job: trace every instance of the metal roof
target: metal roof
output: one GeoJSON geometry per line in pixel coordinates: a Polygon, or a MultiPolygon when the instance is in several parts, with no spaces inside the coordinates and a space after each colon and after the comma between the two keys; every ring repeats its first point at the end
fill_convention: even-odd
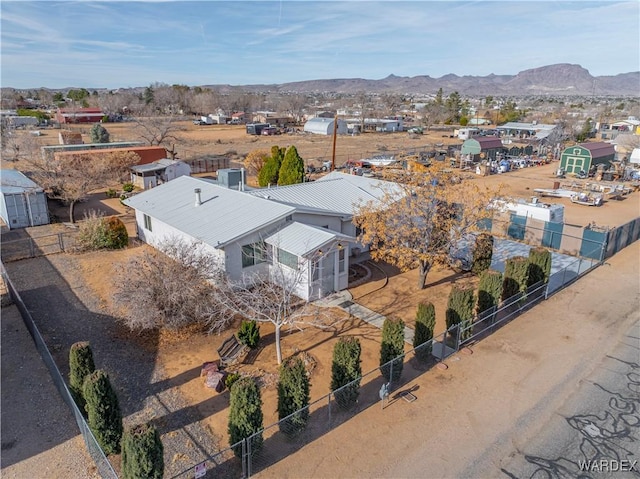
{"type": "Polygon", "coordinates": [[[555,129],[557,125],[553,125],[536,123],[512,122],[508,122],[503,125],[497,126],[496,129],[501,130],[528,130],[532,131],[547,130],[551,130],[555,129]]]}
{"type": "Polygon", "coordinates": [[[304,257],[310,254],[319,252],[319,250],[329,243],[335,240],[340,239],[347,241],[355,239],[327,229],[312,226],[296,222],[293,222],[266,238],[265,242],[276,247],[296,255],[304,257]]]}
{"type": "Polygon", "coordinates": [[[34,191],[38,192],[43,191],[41,187],[31,180],[20,171],[13,169],[2,169],[0,172],[0,186],[2,194],[13,194],[17,193],[20,194],[26,191],[34,192],[34,191]]]}
{"type": "Polygon", "coordinates": [[[615,155],[615,149],[613,145],[609,143],[601,142],[591,142],[587,143],[582,143],[577,145],[588,150],[591,152],[592,158],[599,158],[604,156],[615,155]]]}
{"type": "Polygon", "coordinates": [[[374,180],[358,176],[332,172],[316,181],[307,183],[251,191],[249,194],[289,205],[296,205],[350,216],[354,214],[359,206],[369,202],[382,199],[386,190],[398,188],[394,183],[378,180],[374,180]]]}
{"type": "Polygon", "coordinates": [[[236,191],[188,176],[181,176],[171,181],[136,195],[124,201],[127,205],[177,229],[188,235],[214,247],[221,247],[239,238],[284,218],[294,212],[295,208],[262,199],[243,192],[236,191]],[[200,188],[201,205],[195,206],[196,196],[194,189],[200,188]]]}
{"type": "Polygon", "coordinates": [[[179,162],[179,160],[165,159],[161,159],[154,162],[146,164],[132,166],[130,169],[136,172],[143,173],[149,171],[154,171],[163,170],[170,166],[179,162]]]}

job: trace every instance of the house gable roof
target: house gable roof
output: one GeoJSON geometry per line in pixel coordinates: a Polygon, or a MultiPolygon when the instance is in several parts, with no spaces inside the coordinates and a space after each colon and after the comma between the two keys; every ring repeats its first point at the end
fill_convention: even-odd
{"type": "Polygon", "coordinates": [[[265,239],[266,243],[289,252],[298,256],[304,257],[318,253],[320,249],[331,242],[337,240],[352,241],[355,239],[330,230],[296,222],[292,222],[265,239]]]}
{"type": "Polygon", "coordinates": [[[195,178],[187,176],[181,176],[171,181],[136,195],[126,200],[125,204],[196,239],[214,247],[221,247],[282,219],[294,212],[296,208],[272,202],[195,178]],[[201,205],[195,206],[196,198],[195,189],[200,188],[201,205]]]}
{"type": "Polygon", "coordinates": [[[311,209],[337,213],[350,216],[356,213],[358,206],[382,199],[387,191],[399,188],[394,183],[335,172],[334,171],[314,182],[305,183],[266,189],[253,190],[249,194],[289,205],[297,205],[311,209]]]}

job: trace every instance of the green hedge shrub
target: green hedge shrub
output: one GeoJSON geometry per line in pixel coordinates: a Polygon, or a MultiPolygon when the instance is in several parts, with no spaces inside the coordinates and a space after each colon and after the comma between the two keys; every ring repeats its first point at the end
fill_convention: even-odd
{"type": "Polygon", "coordinates": [[[499,305],[502,293],[503,281],[502,273],[498,271],[489,269],[483,272],[480,277],[478,289],[477,308],[477,313],[481,313],[493,307],[497,307],[499,305]]]}
{"type": "Polygon", "coordinates": [[[331,390],[334,391],[334,396],[338,405],[341,409],[348,410],[356,405],[359,395],[360,380],[362,375],[361,364],[361,345],[359,339],[355,337],[341,337],[334,346],[332,362],[332,369],[331,390]]]}
{"type": "Polygon", "coordinates": [[[524,293],[526,290],[528,281],[529,263],[528,258],[521,256],[516,256],[506,260],[503,281],[502,301],[503,301],[519,293],[524,293]]]}
{"type": "Polygon", "coordinates": [[[95,371],[95,367],[92,350],[89,342],[75,342],[70,348],[69,357],[69,365],[70,369],[69,378],[69,389],[78,407],[83,414],[87,413],[85,407],[86,403],[84,399],[83,390],[84,381],[86,377],[95,371]]]}
{"type": "Polygon", "coordinates": [[[449,295],[446,313],[446,324],[448,329],[454,325],[458,325],[465,330],[462,334],[462,339],[468,338],[472,333],[470,326],[474,318],[474,313],[475,299],[473,289],[466,287],[461,287],[454,285],[449,295]]]}
{"type": "Polygon", "coordinates": [[[238,331],[237,335],[239,342],[247,346],[252,349],[256,348],[259,342],[260,338],[260,328],[255,320],[248,320],[250,321],[243,320],[238,331]]]}
{"type": "Polygon", "coordinates": [[[492,235],[488,233],[481,233],[476,237],[475,246],[473,253],[473,261],[471,270],[474,274],[479,275],[484,271],[489,269],[491,265],[493,250],[494,240],[492,235]]]}
{"type": "Polygon", "coordinates": [[[540,282],[548,283],[550,275],[551,269],[552,255],[550,251],[542,247],[530,248],[528,260],[529,262],[528,279],[527,286],[531,286],[540,282]]]}
{"type": "Polygon", "coordinates": [[[382,335],[382,340],[380,354],[380,361],[381,371],[387,382],[392,382],[400,378],[402,373],[404,362],[403,363],[404,353],[404,328],[405,324],[402,320],[394,318],[386,318],[383,324],[382,335]]]}
{"type": "Polygon", "coordinates": [[[284,361],[280,368],[280,376],[277,387],[278,395],[278,407],[279,427],[282,432],[288,436],[294,436],[306,427],[309,415],[309,409],[305,406],[308,406],[310,401],[310,381],[303,360],[297,356],[284,361]],[[292,414],[294,415],[286,419],[285,418],[292,414]]]}
{"type": "MultiPolygon", "coordinates": [[[[432,340],[436,321],[435,308],[433,304],[429,302],[424,303],[419,303],[417,308],[413,344],[414,349],[432,340]]],[[[415,355],[418,360],[422,362],[426,361],[431,357],[432,345],[430,344],[415,350],[415,355]]]]}
{"type": "Polygon", "coordinates": [[[138,479],[142,478],[157,479],[162,479],[164,472],[163,445],[159,435],[155,427],[149,424],[143,424],[127,428],[124,432],[122,440],[122,479],[138,479]]]}
{"type": "Polygon", "coordinates": [[[98,443],[105,454],[116,454],[120,452],[121,441],[123,430],[122,417],[117,396],[105,371],[96,370],[85,378],[83,389],[84,398],[86,402],[87,422],[98,443]]]}
{"type": "MultiPolygon", "coordinates": [[[[236,381],[230,391],[230,400],[228,426],[228,431],[231,445],[235,445],[242,440],[252,436],[250,447],[253,455],[262,447],[263,441],[262,433],[256,435],[263,427],[263,423],[262,402],[260,390],[255,380],[250,377],[242,377],[236,381]]],[[[242,455],[242,449],[241,444],[233,447],[234,453],[239,459],[242,455]]]]}

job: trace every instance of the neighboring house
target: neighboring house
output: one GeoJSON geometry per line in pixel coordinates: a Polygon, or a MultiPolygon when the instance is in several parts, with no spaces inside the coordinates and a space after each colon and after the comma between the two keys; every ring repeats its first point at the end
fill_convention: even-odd
{"type": "Polygon", "coordinates": [[[55,114],[55,119],[59,124],[78,123],[99,123],[105,115],[101,109],[97,108],[58,108],[55,114]]]}
{"type": "Polygon", "coordinates": [[[306,300],[318,298],[347,287],[348,279],[348,242],[355,239],[335,231],[299,223],[293,220],[298,208],[225,187],[203,179],[183,176],[127,199],[123,202],[135,210],[138,238],[158,248],[163,241],[178,237],[190,242],[199,242],[206,253],[213,255],[219,267],[231,280],[238,281],[250,278],[252,274],[267,275],[272,278],[281,276],[273,273],[276,267],[287,276],[299,274],[301,279],[297,286],[296,294],[306,300]]]}
{"type": "MultiPolygon", "coordinates": [[[[124,148],[141,147],[145,144],[137,140],[132,142],[121,142],[99,143],[72,145],[50,145],[41,147],[42,159],[53,158],[56,153],[67,152],[71,152],[85,150],[105,149],[112,148],[124,148]]],[[[156,159],[163,158],[161,157],[156,159]]]]}
{"type": "Polygon", "coordinates": [[[48,212],[47,198],[42,188],[19,171],[11,169],[2,169],[0,173],[0,215],[9,229],[28,227],[49,224],[50,220],[48,212]]]}
{"type": "Polygon", "coordinates": [[[543,124],[535,122],[530,123],[518,122],[509,122],[496,127],[501,137],[505,139],[503,143],[508,144],[513,139],[534,140],[538,141],[546,139],[552,132],[561,128],[557,125],[543,124]]]}
{"type": "Polygon", "coordinates": [[[181,176],[188,176],[192,173],[189,165],[179,160],[161,159],[151,163],[134,165],[130,168],[131,172],[131,182],[136,186],[143,189],[149,189],[177,178],[181,176]]]}
{"type": "Polygon", "coordinates": [[[75,156],[79,156],[91,158],[93,155],[126,152],[130,152],[134,153],[140,157],[139,165],[149,164],[167,157],[167,152],[165,148],[156,146],[150,147],[137,147],[109,148],[115,144],[109,143],[95,144],[73,145],[79,147],[70,151],[54,152],[54,158],[62,160],[67,159],[75,156]],[[96,147],[94,148],[87,148],[89,147],[96,147]]]}
{"type": "Polygon", "coordinates": [[[608,167],[615,159],[615,150],[612,144],[600,142],[593,142],[591,143],[583,143],[571,146],[567,148],[561,153],[560,166],[566,173],[573,174],[577,174],[581,171],[588,172],[592,166],[596,166],[601,164],[608,167]]]}
{"type": "MultiPolygon", "coordinates": [[[[332,136],[334,131],[334,126],[335,118],[331,118],[315,117],[307,120],[303,127],[303,131],[315,134],[332,136]]],[[[337,120],[336,133],[342,135],[347,133],[347,124],[344,120],[339,119],[337,120]]]]}
{"type": "Polygon", "coordinates": [[[598,123],[596,126],[602,140],[610,140],[614,139],[619,135],[625,133],[631,133],[640,134],[640,120],[632,116],[626,119],[610,123],[598,123]]]}

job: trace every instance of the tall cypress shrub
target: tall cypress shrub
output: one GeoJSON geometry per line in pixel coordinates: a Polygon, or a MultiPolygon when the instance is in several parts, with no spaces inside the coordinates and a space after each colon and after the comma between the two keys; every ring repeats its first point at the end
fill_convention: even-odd
{"type": "Polygon", "coordinates": [[[84,381],[87,376],[95,371],[95,367],[92,350],[89,342],[75,342],[71,347],[69,354],[69,365],[70,369],[69,378],[69,389],[78,407],[83,414],[86,414],[85,406],[86,404],[83,393],[83,387],[84,381]]]}
{"type": "Polygon", "coordinates": [[[479,275],[484,271],[490,268],[492,259],[494,239],[492,235],[488,233],[481,233],[476,237],[475,246],[473,253],[473,261],[471,270],[474,274],[479,275]]]}
{"type": "Polygon", "coordinates": [[[528,278],[527,287],[541,282],[548,283],[550,275],[551,269],[552,255],[550,251],[542,247],[530,248],[528,260],[529,262],[528,278]]]}
{"type": "Polygon", "coordinates": [[[446,324],[448,329],[455,325],[457,325],[464,330],[461,338],[466,339],[472,335],[472,330],[470,327],[474,317],[474,313],[475,299],[473,289],[466,287],[461,287],[454,285],[449,295],[446,313],[446,324]]]}
{"type": "MultiPolygon", "coordinates": [[[[228,431],[231,445],[235,445],[239,442],[246,438],[252,437],[250,446],[252,454],[256,452],[262,447],[263,441],[262,433],[256,434],[262,429],[263,425],[262,400],[260,390],[255,380],[250,377],[242,377],[235,382],[230,390],[230,401],[228,425],[228,431]]],[[[242,457],[242,446],[238,445],[233,448],[236,457],[242,457]]]]}
{"type": "Polygon", "coordinates": [[[278,174],[278,186],[288,185],[302,183],[304,179],[305,170],[304,161],[300,156],[295,146],[292,145],[287,149],[278,174]]]}
{"type": "Polygon", "coordinates": [[[346,410],[352,408],[357,402],[359,396],[360,380],[362,375],[361,366],[361,345],[359,339],[355,337],[341,337],[335,345],[333,350],[332,369],[331,390],[334,391],[334,396],[339,407],[346,410]]]}
{"type": "Polygon", "coordinates": [[[503,281],[502,273],[498,271],[489,269],[483,272],[480,277],[478,289],[477,308],[477,313],[481,313],[499,305],[502,293],[503,281]]]}
{"type": "Polygon", "coordinates": [[[418,360],[424,362],[430,358],[432,350],[432,344],[430,343],[420,348],[418,347],[433,340],[433,334],[436,321],[434,305],[430,302],[425,303],[419,303],[417,309],[415,323],[415,329],[414,333],[413,346],[415,350],[415,355],[418,360]]]}
{"type": "Polygon", "coordinates": [[[310,400],[310,381],[304,363],[300,357],[293,357],[285,361],[280,368],[280,376],[277,388],[278,394],[278,415],[280,420],[279,427],[282,432],[289,436],[293,436],[306,427],[309,415],[309,411],[308,407],[310,400]],[[293,414],[294,415],[283,421],[281,420],[293,414]]]}
{"type": "Polygon", "coordinates": [[[404,353],[404,322],[399,319],[386,318],[383,324],[381,349],[380,354],[380,361],[381,371],[387,382],[392,382],[400,378],[402,373],[404,362],[403,363],[404,353]]]}
{"type": "Polygon", "coordinates": [[[123,430],[122,417],[117,396],[105,371],[97,370],[85,378],[83,392],[86,403],[87,417],[87,422],[98,443],[106,455],[119,453],[123,430]]]}
{"type": "Polygon", "coordinates": [[[141,478],[158,479],[162,479],[164,471],[163,446],[159,435],[155,427],[149,424],[142,424],[125,429],[122,440],[122,479],[137,479],[141,478]]]}
{"type": "Polygon", "coordinates": [[[284,156],[285,148],[281,148],[275,145],[271,149],[271,157],[267,159],[262,168],[258,174],[258,180],[259,186],[264,187],[278,184],[279,172],[284,156]]]}
{"type": "Polygon", "coordinates": [[[502,299],[503,301],[519,293],[524,293],[526,290],[528,281],[529,263],[528,258],[521,256],[516,256],[506,260],[505,265],[505,269],[503,279],[503,284],[502,299]]]}

